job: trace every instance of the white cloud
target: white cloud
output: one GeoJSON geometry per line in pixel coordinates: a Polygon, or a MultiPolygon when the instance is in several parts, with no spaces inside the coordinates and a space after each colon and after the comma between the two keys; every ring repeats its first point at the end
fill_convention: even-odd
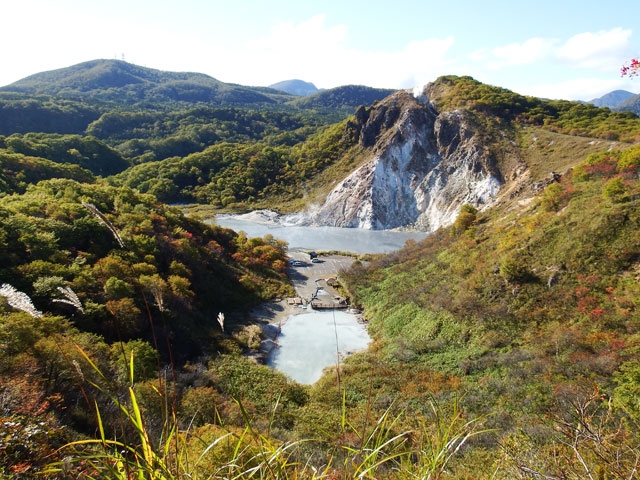
{"type": "MultiPolygon", "coordinates": [[[[367,71],[375,71],[376,81],[376,86],[383,86],[401,88],[411,88],[417,86],[422,86],[429,81],[433,80],[436,76],[451,72],[454,67],[448,55],[455,42],[453,35],[443,38],[431,38],[423,40],[409,42],[402,50],[387,52],[377,52],[361,53],[361,60],[363,64],[362,70],[366,75],[367,71]]],[[[366,83],[366,77],[363,77],[359,83],[366,83]]]]}
{"type": "Polygon", "coordinates": [[[548,56],[555,42],[554,40],[536,37],[527,40],[523,43],[515,43],[500,47],[495,48],[491,51],[495,60],[489,63],[489,67],[495,69],[505,66],[522,65],[531,64],[548,56]]]}
{"type": "Polygon", "coordinates": [[[474,62],[483,64],[489,70],[497,70],[506,67],[532,64],[550,56],[556,40],[538,37],[534,37],[527,40],[522,43],[514,43],[490,49],[482,49],[471,52],[468,56],[469,60],[474,62]]]}
{"type": "Polygon", "coordinates": [[[602,96],[612,91],[621,89],[633,92],[637,91],[638,87],[631,86],[629,81],[618,78],[605,79],[599,78],[577,78],[559,82],[543,83],[521,87],[517,91],[522,94],[535,96],[543,98],[574,100],[579,100],[588,101],[602,96]]]}
{"type": "Polygon", "coordinates": [[[570,38],[558,49],[557,54],[558,59],[569,62],[577,66],[584,68],[592,68],[604,70],[609,70],[613,67],[618,68],[625,58],[624,56],[629,46],[629,42],[632,34],[631,30],[617,27],[609,30],[603,30],[596,32],[586,32],[575,35],[570,38]]]}
{"type": "Polygon", "coordinates": [[[633,55],[630,49],[631,29],[613,28],[594,32],[583,32],[572,36],[564,40],[540,37],[534,37],[520,43],[514,43],[490,49],[479,49],[468,55],[470,75],[484,81],[511,89],[519,93],[547,98],[577,100],[588,100],[599,97],[613,90],[620,89],[635,91],[639,87],[629,84],[628,80],[620,78],[619,72],[620,66],[633,55]]]}
{"type": "Polygon", "coordinates": [[[251,51],[271,53],[285,51],[305,54],[341,49],[347,35],[347,27],[344,25],[326,26],[325,22],[326,18],[322,13],[314,16],[307,20],[298,24],[291,22],[280,23],[273,27],[267,36],[259,37],[246,42],[245,47],[251,51]]]}
{"type": "Polygon", "coordinates": [[[497,70],[514,66],[531,65],[539,62],[550,61],[560,62],[561,65],[595,69],[605,71],[618,70],[620,65],[629,57],[630,39],[633,31],[617,27],[612,29],[593,32],[585,32],[574,35],[562,43],[557,39],[538,37],[531,38],[521,43],[514,43],[490,49],[480,49],[472,52],[468,56],[469,60],[488,70],[497,70]]]}
{"type": "Polygon", "coordinates": [[[363,84],[376,87],[409,88],[432,79],[448,62],[447,55],[454,42],[453,36],[411,41],[399,50],[372,50],[356,49],[348,46],[349,32],[345,25],[328,25],[324,15],[317,15],[299,23],[288,22],[275,25],[267,35],[246,42],[233,51],[227,49],[216,57],[216,67],[219,72],[222,67],[233,79],[221,74],[218,78],[224,81],[239,81],[248,78],[255,78],[253,85],[267,85],[283,80],[297,78],[312,82],[322,89],[349,84],[363,84]]]}

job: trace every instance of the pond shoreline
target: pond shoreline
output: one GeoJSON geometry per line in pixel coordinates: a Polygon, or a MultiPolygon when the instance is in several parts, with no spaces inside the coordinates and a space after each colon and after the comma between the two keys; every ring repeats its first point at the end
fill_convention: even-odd
{"type": "MultiPolygon", "coordinates": [[[[323,289],[329,289],[331,295],[338,295],[338,292],[332,290],[326,284],[326,278],[337,275],[315,274],[311,265],[303,262],[301,266],[290,267],[289,277],[295,290],[297,297],[303,301],[301,305],[290,304],[287,299],[280,299],[269,302],[265,302],[252,310],[249,315],[252,320],[258,322],[262,329],[264,339],[261,343],[259,351],[250,356],[256,361],[262,364],[267,364],[270,356],[278,344],[278,336],[282,327],[290,317],[302,314],[309,313],[309,305],[318,290],[318,282],[322,281],[323,289]]],[[[332,255],[328,257],[323,257],[323,262],[329,263],[334,262],[348,266],[354,261],[353,257],[341,255],[332,255]]],[[[299,250],[290,252],[290,259],[302,260],[307,253],[299,250]]],[[[361,311],[349,310],[354,315],[359,323],[366,323],[361,311]]]]}
{"type": "Polygon", "coordinates": [[[252,320],[258,322],[262,329],[263,339],[257,352],[251,355],[257,362],[266,365],[272,352],[277,346],[277,340],[282,326],[291,316],[303,313],[307,311],[288,304],[286,300],[276,300],[278,301],[266,302],[250,311],[250,316],[252,320]]]}

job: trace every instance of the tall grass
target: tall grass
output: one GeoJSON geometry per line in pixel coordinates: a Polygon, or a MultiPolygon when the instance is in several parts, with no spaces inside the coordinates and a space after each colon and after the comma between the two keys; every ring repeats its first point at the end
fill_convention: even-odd
{"type": "MultiPolygon", "coordinates": [[[[241,402],[237,402],[245,422],[245,428],[216,427],[214,439],[199,438],[199,431],[188,425],[182,429],[173,409],[166,410],[161,438],[153,441],[134,389],[134,358],[132,352],[128,360],[129,385],[125,395],[114,394],[97,382],[87,381],[102,394],[106,395],[121,414],[125,424],[123,429],[134,433],[128,436],[123,433],[107,435],[99,405],[94,401],[97,430],[96,438],[84,439],[67,444],[61,450],[63,460],[50,465],[44,474],[67,478],[176,480],[181,479],[205,480],[226,479],[282,479],[286,480],[407,478],[438,479],[454,457],[471,437],[480,433],[478,420],[464,421],[457,399],[449,411],[432,401],[433,422],[423,424],[420,431],[400,430],[402,415],[392,416],[389,409],[367,430],[357,429],[348,420],[343,400],[342,428],[358,437],[357,447],[346,445],[340,447],[345,454],[341,466],[332,455],[320,465],[303,458],[302,447],[306,440],[285,442],[277,440],[254,429],[250,417],[241,402]]],[[[100,382],[109,383],[99,368],[81,348],[77,347],[83,357],[97,374],[100,382]]],[[[158,389],[158,395],[171,395],[158,389]]]]}
{"type": "MultiPolygon", "coordinates": [[[[167,409],[162,436],[157,441],[153,442],[134,390],[133,351],[129,360],[129,384],[126,396],[122,397],[110,391],[99,383],[88,381],[97,390],[108,397],[122,415],[125,422],[124,428],[134,432],[133,438],[129,438],[124,434],[107,436],[98,403],[94,402],[95,414],[98,427],[97,438],[84,439],[69,443],[62,448],[63,460],[50,464],[44,475],[57,475],[70,478],[171,480],[187,478],[192,479],[256,479],[277,478],[282,479],[319,478],[318,471],[309,465],[301,465],[293,461],[293,453],[300,442],[281,443],[274,440],[253,429],[247,411],[238,402],[247,426],[240,432],[230,428],[204,447],[194,459],[189,448],[192,433],[189,427],[182,429],[173,409],[167,409]],[[212,464],[210,458],[215,451],[216,462],[212,464]],[[227,455],[220,457],[221,452],[227,455]],[[225,448],[217,448],[224,444],[225,448]]],[[[104,383],[108,384],[107,378],[81,347],[77,346],[79,352],[104,383]]],[[[167,395],[163,392],[157,390],[158,395],[167,395]]]]}
{"type": "MultiPolygon", "coordinates": [[[[427,480],[433,480],[441,478],[450,466],[454,458],[472,437],[489,432],[489,430],[480,429],[481,423],[478,419],[466,420],[460,407],[460,401],[457,395],[449,405],[450,411],[433,399],[428,402],[432,413],[431,422],[421,418],[422,427],[418,432],[419,437],[416,442],[418,446],[413,457],[415,460],[409,464],[403,463],[398,470],[403,473],[402,478],[417,478],[427,480]]],[[[406,456],[402,460],[407,461],[406,456]]]]}

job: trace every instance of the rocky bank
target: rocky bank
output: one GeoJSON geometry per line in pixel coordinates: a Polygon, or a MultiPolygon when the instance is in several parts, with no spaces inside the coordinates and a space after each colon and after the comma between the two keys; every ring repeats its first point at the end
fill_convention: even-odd
{"type": "Polygon", "coordinates": [[[437,111],[429,99],[430,93],[428,85],[419,96],[407,91],[399,91],[369,108],[358,107],[354,120],[348,123],[346,133],[359,143],[366,157],[361,165],[333,188],[322,205],[305,215],[307,224],[370,229],[388,229],[407,228],[430,232],[454,222],[462,204],[471,204],[479,208],[491,205],[504,182],[493,155],[470,114],[462,111],[437,111]]]}

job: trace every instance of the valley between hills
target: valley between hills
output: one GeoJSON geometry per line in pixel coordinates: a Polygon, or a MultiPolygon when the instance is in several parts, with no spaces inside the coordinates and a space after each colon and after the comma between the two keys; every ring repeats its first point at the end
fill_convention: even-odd
{"type": "MultiPolygon", "coordinates": [[[[0,91],[0,478],[165,478],[431,479],[637,478],[640,455],[640,120],[634,112],[585,103],[529,97],[464,76],[442,76],[415,92],[348,86],[299,96],[273,88],[225,84],[205,75],[157,71],[115,60],[97,60],[25,78],[0,91]],[[218,213],[243,213],[265,209],[298,226],[423,232],[425,239],[410,239],[398,250],[357,255],[337,273],[336,292],[364,314],[371,342],[368,348],[327,368],[319,381],[306,386],[254,360],[266,338],[256,312],[276,300],[297,296],[289,243],[270,233],[257,238],[207,221],[218,213]]],[[[259,319],[288,312],[284,305],[259,319]]]]}

